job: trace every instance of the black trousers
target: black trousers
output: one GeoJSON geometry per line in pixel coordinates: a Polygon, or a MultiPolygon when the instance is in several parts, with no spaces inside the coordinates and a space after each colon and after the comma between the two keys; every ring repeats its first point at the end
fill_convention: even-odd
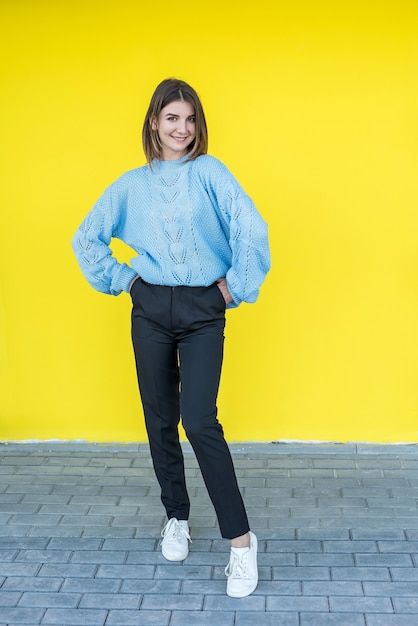
{"type": "Polygon", "coordinates": [[[216,512],[222,536],[231,539],[247,533],[249,529],[247,516],[237,482],[231,455],[218,419],[216,403],[222,366],[225,318],[225,301],[216,283],[208,287],[169,287],[152,285],[138,278],[131,288],[132,303],[132,335],[139,386],[154,469],[161,489],[161,496],[168,518],[189,519],[190,503],[186,486],[183,456],[179,440],[178,427],[180,419],[196,456],[208,492],[216,512]]]}

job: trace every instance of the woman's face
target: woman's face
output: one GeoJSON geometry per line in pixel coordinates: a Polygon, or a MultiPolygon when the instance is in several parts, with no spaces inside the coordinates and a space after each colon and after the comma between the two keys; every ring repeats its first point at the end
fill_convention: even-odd
{"type": "Polygon", "coordinates": [[[152,121],[152,129],[157,130],[162,148],[162,153],[161,160],[175,160],[180,158],[187,153],[187,149],[196,137],[195,120],[195,113],[193,105],[187,101],[177,100],[172,102],[162,109],[157,120],[152,121]]]}

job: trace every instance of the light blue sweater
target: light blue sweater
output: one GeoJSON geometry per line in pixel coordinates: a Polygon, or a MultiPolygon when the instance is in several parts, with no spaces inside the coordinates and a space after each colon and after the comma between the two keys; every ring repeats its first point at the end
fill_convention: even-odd
{"type": "Polygon", "coordinates": [[[131,281],[139,274],[145,281],[153,284],[171,286],[209,286],[224,275],[234,302],[228,306],[236,308],[242,301],[253,302],[257,299],[260,287],[270,267],[270,258],[266,224],[250,199],[230,172],[220,161],[207,154],[187,163],[187,156],[174,161],[154,161],[151,168],[147,165],[125,173],[108,188],[96,203],[73,237],[73,249],[85,277],[96,290],[116,296],[122,291],[128,292],[131,281]],[[109,246],[113,238],[118,238],[130,246],[137,254],[131,261],[131,266],[117,261],[109,246]]]}

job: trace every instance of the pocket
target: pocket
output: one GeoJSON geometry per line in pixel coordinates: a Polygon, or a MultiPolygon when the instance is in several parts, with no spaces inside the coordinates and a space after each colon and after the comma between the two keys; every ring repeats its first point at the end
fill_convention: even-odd
{"type": "Polygon", "coordinates": [[[132,284],[129,292],[132,299],[133,301],[134,299],[134,297],[140,283],[142,282],[140,277],[139,277],[135,279],[135,280],[132,284]]]}
{"type": "Polygon", "coordinates": [[[213,288],[216,290],[217,294],[217,298],[220,303],[222,307],[222,309],[225,309],[226,307],[226,302],[224,297],[216,282],[213,284],[213,288]]]}

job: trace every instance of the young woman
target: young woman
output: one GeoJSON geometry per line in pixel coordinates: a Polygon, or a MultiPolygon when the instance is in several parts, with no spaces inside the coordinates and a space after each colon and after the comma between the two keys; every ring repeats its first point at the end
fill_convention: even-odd
{"type": "Polygon", "coordinates": [[[226,568],[228,596],[245,597],[255,590],[258,581],[256,536],[251,531],[237,482],[231,455],[218,420],[216,403],[223,356],[225,309],[237,307],[241,302],[254,302],[270,266],[267,226],[240,185],[223,164],[207,154],[207,127],[201,103],[194,89],[183,81],[168,78],[158,85],[152,97],[143,128],[143,146],[148,164],[124,174],[106,190],[82,223],[73,240],[73,248],[84,275],[96,290],[109,294],[130,293],[132,300],[132,336],[140,392],[153,463],[168,521],[162,532],[162,553],[169,561],[183,561],[188,554],[190,504],[185,481],[184,464],[178,429],[180,419],[194,451],[217,516],[222,536],[231,540],[230,562],[226,568]],[[137,253],[130,266],[116,261],[109,247],[112,238],[120,238],[137,253]]]}

